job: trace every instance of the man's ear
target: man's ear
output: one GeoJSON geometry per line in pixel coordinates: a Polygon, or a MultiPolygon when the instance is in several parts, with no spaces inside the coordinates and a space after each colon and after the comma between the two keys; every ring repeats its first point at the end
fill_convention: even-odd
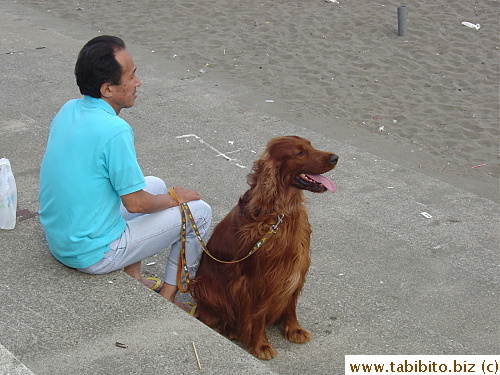
{"type": "Polygon", "coordinates": [[[111,84],[109,83],[103,83],[101,86],[100,90],[101,94],[101,97],[106,98],[108,98],[112,96],[113,92],[111,86],[110,88],[111,84]]]}

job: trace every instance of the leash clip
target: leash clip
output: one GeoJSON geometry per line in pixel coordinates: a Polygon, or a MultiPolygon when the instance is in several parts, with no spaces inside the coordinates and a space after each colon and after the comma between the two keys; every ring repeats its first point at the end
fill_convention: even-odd
{"type": "Polygon", "coordinates": [[[278,222],[270,227],[270,229],[274,231],[275,234],[277,232],[279,228],[278,228],[281,223],[282,223],[284,216],[284,214],[279,214],[278,217],[278,222]]]}

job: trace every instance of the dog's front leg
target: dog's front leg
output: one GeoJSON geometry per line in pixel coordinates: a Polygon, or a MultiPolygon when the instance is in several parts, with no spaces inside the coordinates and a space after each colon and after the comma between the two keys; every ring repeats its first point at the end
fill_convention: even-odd
{"type": "Polygon", "coordinates": [[[296,305],[298,297],[298,291],[290,298],[290,301],[282,316],[282,320],[284,324],[284,337],[288,340],[292,342],[299,343],[304,343],[310,340],[312,335],[309,331],[301,327],[297,319],[296,312],[296,305]]]}
{"type": "Polygon", "coordinates": [[[265,322],[265,317],[263,316],[261,317],[256,317],[252,319],[252,335],[249,350],[249,352],[258,358],[265,360],[269,360],[275,357],[277,353],[276,352],[269,342],[265,330],[266,325],[265,322]]]}

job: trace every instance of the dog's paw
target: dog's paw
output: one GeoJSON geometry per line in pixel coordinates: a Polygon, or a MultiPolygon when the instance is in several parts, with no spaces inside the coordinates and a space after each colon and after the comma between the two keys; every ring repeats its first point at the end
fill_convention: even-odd
{"type": "Polygon", "coordinates": [[[304,343],[310,340],[312,336],[310,332],[309,331],[304,329],[299,326],[299,327],[291,329],[290,327],[286,328],[284,333],[284,337],[288,340],[295,343],[304,343]]]}
{"type": "Polygon", "coordinates": [[[258,345],[254,347],[250,348],[249,352],[253,355],[259,359],[264,360],[269,360],[275,357],[276,357],[277,353],[271,345],[267,343],[267,344],[258,345]]]}

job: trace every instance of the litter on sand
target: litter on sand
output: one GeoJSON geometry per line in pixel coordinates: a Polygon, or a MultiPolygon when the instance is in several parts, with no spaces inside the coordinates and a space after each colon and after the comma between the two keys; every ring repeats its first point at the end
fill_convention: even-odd
{"type": "Polygon", "coordinates": [[[428,214],[430,213],[425,212],[421,212],[421,215],[424,216],[424,217],[430,219],[428,218],[432,218],[432,215],[428,214]]]}
{"type": "Polygon", "coordinates": [[[470,22],[465,21],[463,22],[462,23],[463,27],[464,26],[478,30],[479,30],[481,26],[480,25],[479,23],[475,24],[470,22]]]}

